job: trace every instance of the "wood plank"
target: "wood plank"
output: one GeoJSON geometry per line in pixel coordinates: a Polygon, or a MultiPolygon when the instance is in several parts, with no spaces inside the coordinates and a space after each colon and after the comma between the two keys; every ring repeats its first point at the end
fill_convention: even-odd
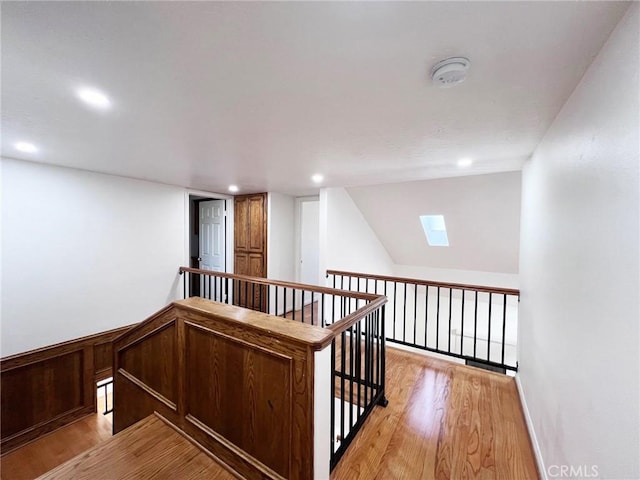
{"type": "Polygon", "coordinates": [[[40,479],[80,480],[144,478],[176,478],[194,480],[205,479],[228,480],[237,478],[221,465],[163,421],[155,414],[132,426],[111,439],[41,476],[40,479]]]}
{"type": "MultiPolygon", "coordinates": [[[[216,317],[211,321],[224,322],[230,324],[236,324],[244,329],[249,336],[251,332],[259,332],[263,337],[265,333],[270,336],[301,345],[309,346],[314,350],[321,350],[332,342],[333,334],[328,330],[312,325],[289,321],[284,321],[280,318],[258,312],[218,303],[197,297],[193,297],[188,299],[175,302],[182,310],[195,312],[201,314],[212,314],[216,317]]],[[[206,324],[209,320],[202,318],[199,323],[206,324]]]]}
{"type": "Polygon", "coordinates": [[[331,480],[374,479],[423,479],[427,480],[482,479],[526,480],[539,478],[516,389],[513,378],[422,355],[387,347],[387,408],[376,407],[356,438],[332,473],[331,480]]]}
{"type": "Polygon", "coordinates": [[[3,456],[0,460],[0,479],[5,480],[29,480],[37,477],[47,472],[104,441],[111,438],[111,423],[108,418],[99,413],[89,415],[77,421],[59,429],[3,456]]]}

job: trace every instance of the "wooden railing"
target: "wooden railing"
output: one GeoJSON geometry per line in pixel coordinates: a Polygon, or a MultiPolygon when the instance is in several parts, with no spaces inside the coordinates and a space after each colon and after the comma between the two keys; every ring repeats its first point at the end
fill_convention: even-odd
{"type": "Polygon", "coordinates": [[[179,272],[184,275],[183,290],[184,297],[197,296],[227,304],[264,312],[291,320],[324,328],[331,333],[330,366],[327,370],[332,386],[327,410],[330,418],[317,419],[316,428],[320,428],[328,421],[327,434],[330,438],[330,467],[334,468],[375,406],[387,404],[385,393],[385,324],[384,319],[386,298],[378,294],[342,290],[313,285],[308,285],[181,267],[179,272]]]}
{"type": "Polygon", "coordinates": [[[391,342],[462,359],[468,364],[486,367],[496,371],[517,370],[516,350],[519,290],[487,286],[427,281],[419,279],[378,275],[334,270],[327,270],[327,276],[330,285],[335,288],[363,293],[381,294],[389,299],[386,318],[386,340],[391,342]]]}

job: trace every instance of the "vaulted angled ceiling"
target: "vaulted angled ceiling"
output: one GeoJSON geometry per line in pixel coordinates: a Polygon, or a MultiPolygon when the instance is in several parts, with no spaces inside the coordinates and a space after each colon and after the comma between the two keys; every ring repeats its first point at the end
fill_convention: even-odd
{"type": "Polygon", "coordinates": [[[519,264],[521,178],[520,171],[503,173],[349,188],[348,192],[396,264],[404,265],[518,274],[519,264]],[[444,215],[449,243],[449,247],[434,247],[428,245],[420,220],[420,215],[444,215]]]}
{"type": "Polygon", "coordinates": [[[220,192],[233,182],[244,192],[266,190],[294,194],[311,192],[311,173],[324,172],[328,186],[363,185],[461,175],[454,163],[460,157],[473,156],[475,163],[465,174],[519,170],[628,6],[621,2],[570,2],[1,2],[2,77],[2,156],[87,169],[220,192]],[[465,55],[473,62],[467,81],[454,89],[437,89],[428,80],[432,64],[452,55],[465,55]],[[77,101],[74,90],[83,84],[102,88],[114,104],[108,112],[93,112],[77,101]],[[15,151],[14,142],[28,140],[40,147],[35,155],[15,151]]]}

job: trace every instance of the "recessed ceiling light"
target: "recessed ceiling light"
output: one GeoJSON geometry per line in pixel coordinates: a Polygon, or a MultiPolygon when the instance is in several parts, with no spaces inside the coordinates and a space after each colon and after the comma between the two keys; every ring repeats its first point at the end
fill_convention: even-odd
{"type": "Polygon", "coordinates": [[[313,174],[311,178],[313,182],[317,184],[321,183],[324,179],[323,175],[319,174],[313,174]]]}
{"type": "Polygon", "coordinates": [[[15,148],[19,151],[26,153],[34,153],[38,150],[36,146],[30,143],[21,141],[14,144],[15,148]]]}
{"type": "Polygon", "coordinates": [[[239,191],[239,187],[236,185],[230,185],[228,188],[228,190],[233,193],[234,193],[239,191]]]}
{"type": "Polygon", "coordinates": [[[473,160],[470,158],[462,158],[458,160],[457,165],[459,167],[463,168],[471,166],[473,164],[473,160]]]}
{"type": "Polygon", "coordinates": [[[105,94],[100,91],[96,89],[90,88],[82,88],[77,91],[77,95],[82,101],[91,106],[102,109],[106,109],[110,107],[111,103],[109,99],[105,94]]]}

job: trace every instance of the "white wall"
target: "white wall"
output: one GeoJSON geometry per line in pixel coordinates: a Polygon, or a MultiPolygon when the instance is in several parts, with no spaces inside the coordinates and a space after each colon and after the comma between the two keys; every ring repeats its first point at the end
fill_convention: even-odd
{"type": "MultiPolygon", "coordinates": [[[[272,280],[295,281],[295,197],[273,192],[268,194],[267,233],[268,238],[267,249],[267,277],[272,280]]],[[[270,305],[272,309],[271,313],[275,313],[275,289],[271,294],[270,305]]],[[[280,297],[278,303],[279,314],[284,313],[284,300],[280,297]]],[[[292,304],[292,299],[288,297],[286,308],[290,311],[292,304]]]]}
{"type": "Polygon", "coordinates": [[[617,27],[555,120],[524,170],[521,243],[520,367],[519,378],[531,427],[549,479],[557,476],[561,465],[596,467],[601,479],[640,479],[639,352],[639,201],[639,44],[640,6],[635,2],[617,27]]]}
{"type": "Polygon", "coordinates": [[[184,262],[185,245],[184,190],[176,187],[77,170],[3,159],[2,194],[2,356],[9,355],[141,321],[174,299],[179,283],[178,267],[184,262]]]}
{"type": "Polygon", "coordinates": [[[320,272],[323,276],[327,269],[333,269],[356,272],[362,272],[389,275],[393,273],[393,263],[388,253],[348,193],[344,188],[325,188],[320,190],[320,272]]]}
{"type": "Polygon", "coordinates": [[[268,196],[268,211],[267,216],[268,222],[267,233],[268,237],[267,250],[268,257],[267,262],[267,275],[268,279],[291,281],[295,281],[295,258],[294,254],[295,242],[294,216],[295,200],[292,196],[271,192],[268,196]]]}
{"type": "Polygon", "coordinates": [[[415,278],[447,283],[460,283],[487,286],[519,289],[519,275],[507,273],[466,270],[435,268],[396,264],[394,267],[394,275],[401,277],[415,278]]]}

